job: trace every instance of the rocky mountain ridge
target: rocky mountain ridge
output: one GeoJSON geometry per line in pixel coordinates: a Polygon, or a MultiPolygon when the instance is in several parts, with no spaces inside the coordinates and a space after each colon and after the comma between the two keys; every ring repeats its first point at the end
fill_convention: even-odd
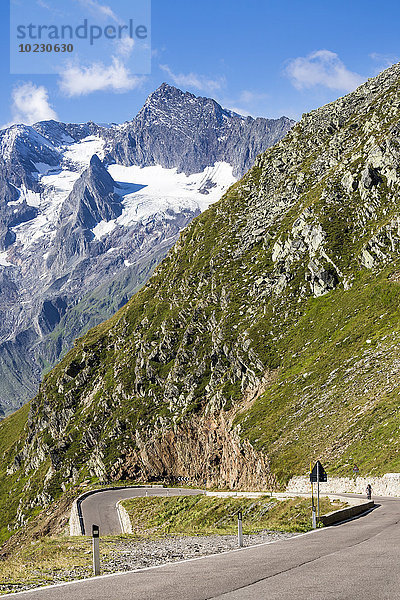
{"type": "Polygon", "coordinates": [[[17,125],[0,132],[0,308],[0,411],[10,412],[35,394],[43,371],[49,368],[71,345],[74,338],[111,315],[141,286],[189,221],[221,196],[223,192],[252,161],[259,152],[282,137],[293,123],[289,120],[246,119],[223,109],[213,100],[196,97],[165,84],[149,96],[144,107],[131,122],[106,128],[95,124],[67,124],[50,121],[29,126],[17,125]]]}
{"type": "Polygon", "coordinates": [[[304,116],[283,140],[259,156],[253,168],[216,203],[192,221],[145,286],[108,321],[89,331],[48,375],[28,412],[18,412],[0,425],[0,441],[8,436],[2,467],[8,489],[13,488],[20,501],[15,522],[20,525],[36,507],[43,506],[84,480],[157,479],[173,480],[184,475],[197,485],[265,489],[285,483],[291,475],[306,472],[310,461],[319,457],[331,474],[347,475],[356,462],[362,475],[399,471],[400,349],[400,131],[397,111],[400,103],[400,65],[395,65],[347,96],[304,116]]]}
{"type": "Polygon", "coordinates": [[[209,98],[200,98],[163,83],[147,100],[135,119],[120,128],[121,136],[117,136],[106,156],[124,165],[136,164],[140,166],[159,164],[166,168],[176,168],[187,175],[202,171],[210,164],[217,162],[226,162],[232,166],[234,177],[241,177],[253,164],[256,157],[261,151],[279,141],[287,132],[294,122],[285,117],[274,120],[260,118],[244,117],[221,107],[217,102],[209,98]]]}

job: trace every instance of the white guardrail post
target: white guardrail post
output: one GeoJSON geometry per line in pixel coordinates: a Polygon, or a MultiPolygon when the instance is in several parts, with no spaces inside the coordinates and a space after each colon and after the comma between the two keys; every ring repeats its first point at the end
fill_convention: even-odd
{"type": "Polygon", "coordinates": [[[242,519],[242,513],[240,510],[238,513],[238,543],[239,547],[243,547],[243,538],[242,519]]]}
{"type": "Polygon", "coordinates": [[[92,524],[92,535],[93,557],[93,572],[94,576],[100,575],[100,563],[99,540],[99,526],[92,524]]]}

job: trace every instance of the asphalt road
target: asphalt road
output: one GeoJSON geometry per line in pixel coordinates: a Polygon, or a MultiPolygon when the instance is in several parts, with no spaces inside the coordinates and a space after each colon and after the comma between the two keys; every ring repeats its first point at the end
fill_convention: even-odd
{"type": "MultiPolygon", "coordinates": [[[[98,578],[61,586],[24,593],[21,597],[27,600],[250,600],[395,600],[400,598],[400,499],[374,499],[379,504],[373,511],[352,521],[285,540],[226,553],[134,572],[98,578]]],[[[12,593],[9,597],[21,595],[12,593]]]]}
{"type": "Polygon", "coordinates": [[[82,501],[81,506],[82,513],[85,531],[86,535],[91,535],[92,524],[97,524],[100,528],[100,535],[118,534],[122,532],[116,505],[119,500],[144,496],[165,496],[188,495],[203,493],[201,490],[193,490],[173,488],[141,488],[130,488],[115,490],[105,490],[89,496],[82,501]]]}

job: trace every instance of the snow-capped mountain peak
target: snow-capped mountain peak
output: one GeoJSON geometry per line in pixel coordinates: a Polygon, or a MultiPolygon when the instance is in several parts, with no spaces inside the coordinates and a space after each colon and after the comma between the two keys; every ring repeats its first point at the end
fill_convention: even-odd
{"type": "Polygon", "coordinates": [[[0,132],[0,315],[0,359],[5,352],[8,359],[0,363],[0,403],[15,406],[18,398],[27,398],[38,383],[41,364],[54,362],[80,331],[108,316],[142,284],[175,241],[181,230],[197,215],[222,196],[224,192],[253,162],[257,154],[281,138],[291,126],[290,120],[246,119],[224,109],[212,99],[198,97],[163,83],[150,97],[132,121],[122,125],[100,126],[92,122],[84,124],[68,124],[45,120],[32,126],[16,125],[0,132]],[[85,306],[96,306],[104,294],[99,306],[109,306],[107,310],[83,312],[76,323],[72,317],[77,303],[88,302],[85,306]],[[59,334],[57,328],[62,319],[68,319],[68,327],[64,321],[59,334]],[[17,369],[24,370],[23,378],[17,369]]]}

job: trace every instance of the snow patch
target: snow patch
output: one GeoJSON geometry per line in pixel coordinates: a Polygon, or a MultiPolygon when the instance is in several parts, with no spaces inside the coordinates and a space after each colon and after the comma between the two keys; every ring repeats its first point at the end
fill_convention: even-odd
{"type": "Polygon", "coordinates": [[[13,264],[9,262],[8,257],[8,253],[6,252],[1,252],[0,255],[0,266],[8,267],[10,266],[14,266],[13,264]]]}
{"type": "MultiPolygon", "coordinates": [[[[118,226],[127,227],[154,217],[161,220],[174,219],[181,211],[202,212],[211,204],[219,199],[229,186],[237,180],[232,173],[232,167],[227,163],[220,162],[211,167],[207,167],[203,172],[188,176],[173,169],[166,169],[160,166],[147,167],[111,165],[108,171],[118,184],[114,191],[122,197],[123,211],[120,217],[112,221],[99,223],[92,231],[98,240],[109,234],[118,226]]],[[[62,171],[51,168],[48,172],[43,165],[39,180],[42,190],[40,194],[24,187],[19,190],[21,195],[16,204],[25,200],[28,205],[38,208],[39,212],[38,217],[12,228],[16,235],[16,242],[27,248],[38,242],[42,238],[51,241],[56,234],[61,206],[68,196],[81,173],[89,166],[90,160],[95,153],[102,159],[104,155],[104,141],[95,136],[89,136],[80,142],[72,144],[64,149],[62,171]]]]}
{"type": "Polygon", "coordinates": [[[186,210],[193,212],[202,212],[221,197],[228,187],[237,181],[232,172],[232,166],[227,163],[220,162],[211,167],[207,167],[203,172],[187,176],[183,173],[177,173],[177,169],[166,169],[160,166],[154,166],[141,168],[137,166],[126,167],[119,165],[111,165],[108,170],[119,186],[115,191],[122,196],[124,209],[122,215],[115,220],[117,225],[128,226],[155,216],[164,219],[173,219],[176,214],[186,210]],[[134,184],[135,189],[131,190],[134,184]]]}
{"type": "MultiPolygon", "coordinates": [[[[8,206],[15,206],[22,203],[24,199],[21,193],[20,196],[18,200],[13,202],[8,202],[8,206]]],[[[19,189],[18,191],[20,191],[19,189]]]]}
{"type": "Polygon", "coordinates": [[[114,219],[110,221],[104,221],[100,222],[97,226],[92,229],[92,231],[96,238],[100,240],[104,236],[109,234],[116,227],[116,223],[114,219]]]}
{"type": "Polygon", "coordinates": [[[34,163],[34,165],[37,171],[39,176],[42,175],[46,175],[48,172],[53,171],[60,171],[59,167],[55,167],[45,163],[37,162],[39,163],[34,163]]]}
{"type": "Polygon", "coordinates": [[[16,204],[25,200],[28,205],[38,208],[40,213],[36,218],[12,228],[16,234],[16,241],[20,243],[26,248],[37,242],[42,237],[52,240],[57,229],[57,224],[61,206],[71,192],[75,183],[82,173],[88,167],[93,154],[97,153],[100,158],[104,158],[104,141],[95,136],[89,136],[80,142],[72,144],[64,149],[62,169],[39,163],[35,165],[39,172],[38,179],[42,189],[42,193],[34,192],[23,187],[19,190],[21,195],[16,204]]]}
{"type": "Polygon", "coordinates": [[[88,136],[88,137],[81,140],[81,141],[71,145],[64,151],[64,160],[73,163],[78,168],[84,170],[89,166],[90,160],[94,154],[97,154],[102,161],[104,158],[104,151],[105,141],[96,136],[88,136]]]}
{"type": "Polygon", "coordinates": [[[25,201],[27,205],[37,208],[39,208],[41,203],[41,194],[28,189],[24,186],[23,185],[20,191],[20,198],[18,202],[22,202],[25,201]]]}

